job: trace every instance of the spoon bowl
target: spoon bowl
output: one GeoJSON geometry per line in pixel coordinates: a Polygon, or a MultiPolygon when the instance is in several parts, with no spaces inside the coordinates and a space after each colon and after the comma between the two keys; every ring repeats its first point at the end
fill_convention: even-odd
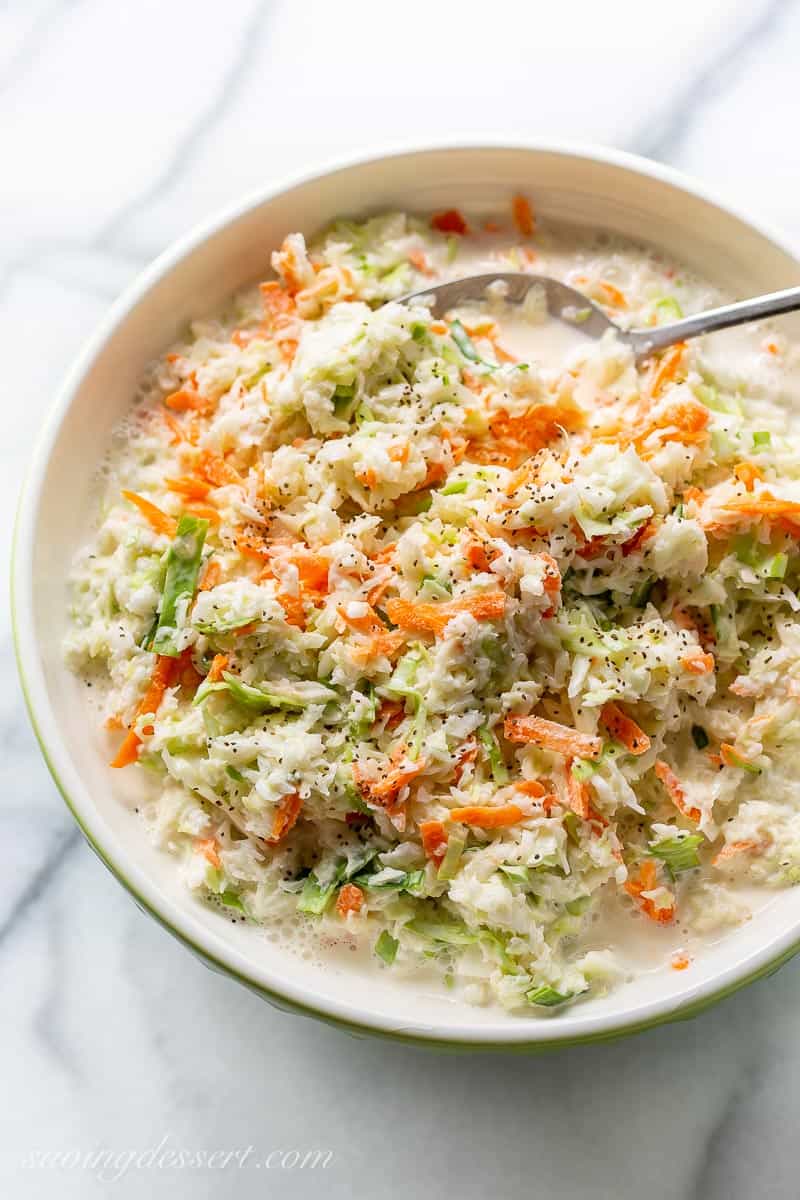
{"type": "Polygon", "coordinates": [[[593,339],[599,339],[612,330],[619,341],[632,349],[637,364],[645,361],[656,351],[705,333],[800,309],[800,286],[712,309],[663,325],[645,329],[625,329],[613,322],[598,305],[583,293],[551,277],[521,272],[489,272],[441,283],[403,296],[399,302],[430,301],[433,315],[443,316],[449,311],[467,303],[485,300],[488,286],[501,283],[506,301],[520,305],[533,288],[541,288],[544,294],[548,315],[593,339]]]}

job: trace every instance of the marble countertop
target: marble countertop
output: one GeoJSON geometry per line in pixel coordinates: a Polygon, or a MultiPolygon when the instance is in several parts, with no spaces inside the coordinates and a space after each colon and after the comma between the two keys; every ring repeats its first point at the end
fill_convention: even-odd
{"type": "MultiPolygon", "coordinates": [[[[694,1020],[618,1043],[529,1058],[479,1054],[452,1057],[360,1039],[278,1011],[203,967],[140,912],[84,846],[40,758],[16,683],[8,614],[3,608],[0,708],[0,840],[5,852],[0,902],[0,1059],[5,1080],[0,1125],[0,1186],[7,1197],[216,1196],[342,1197],[595,1197],[726,1200],[795,1195],[800,1091],[800,960],[694,1020]],[[202,1167],[166,1158],[157,1148],[229,1155],[202,1167]],[[316,1168],[302,1157],[320,1150],[316,1168]]],[[[0,8],[0,320],[4,335],[5,432],[0,451],[3,510],[10,514],[31,444],[61,375],[113,298],[155,254],[193,222],[271,177],[359,146],[457,133],[498,132],[578,138],[633,150],[685,169],[800,240],[800,150],[795,133],[800,3],[790,0],[675,0],[658,14],[633,0],[548,6],[514,1],[380,4],[366,0],[118,0],[7,0],[0,8]]],[[[7,571],[10,519],[0,529],[7,571]]]]}

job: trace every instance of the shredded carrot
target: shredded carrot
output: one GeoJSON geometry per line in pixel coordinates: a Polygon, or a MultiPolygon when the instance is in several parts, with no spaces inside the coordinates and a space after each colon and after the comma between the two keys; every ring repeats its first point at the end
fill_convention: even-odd
{"type": "Polygon", "coordinates": [[[680,813],[688,819],[696,823],[702,819],[701,811],[687,802],[685,791],[678,778],[666,762],[662,760],[657,760],[654,766],[655,772],[669,794],[671,800],[680,813]]]}
{"type": "Polygon", "coordinates": [[[229,660],[227,655],[218,653],[213,658],[208,674],[206,678],[208,682],[218,682],[222,677],[223,671],[227,668],[229,660]]]}
{"type": "Polygon", "coordinates": [[[270,838],[264,839],[270,844],[278,844],[295,825],[302,808],[302,800],[297,792],[284,796],[280,801],[274,817],[270,838]]]}
{"type": "Polygon", "coordinates": [[[423,849],[427,857],[436,863],[440,862],[446,852],[448,840],[444,824],[437,820],[429,820],[420,823],[419,828],[423,849]]]}
{"type": "Polygon", "coordinates": [[[364,666],[384,657],[393,660],[405,645],[406,635],[403,630],[394,630],[372,636],[366,645],[354,647],[351,653],[352,659],[356,665],[364,666]]]}
{"type": "Polygon", "coordinates": [[[626,297],[622,291],[614,285],[604,280],[599,282],[598,286],[603,295],[606,302],[614,307],[623,309],[628,307],[628,302],[626,297]]]}
{"type": "MultiPolygon", "coordinates": [[[[137,710],[137,715],[148,713],[156,714],[166,690],[173,685],[180,665],[180,660],[169,656],[159,655],[156,662],[156,666],[149,686],[137,710]]],[[[150,735],[153,731],[153,725],[148,725],[143,728],[143,733],[150,735]]]]}
{"type": "Polygon", "coordinates": [[[672,968],[679,971],[687,969],[690,964],[690,958],[685,954],[681,953],[677,953],[672,956],[671,963],[672,968]]]}
{"type": "Polygon", "coordinates": [[[204,519],[213,525],[217,525],[221,523],[221,516],[219,512],[216,508],[209,504],[196,501],[191,501],[185,505],[185,511],[193,515],[204,519]]]}
{"type": "Polygon", "coordinates": [[[531,743],[541,748],[567,756],[594,759],[599,758],[602,751],[602,740],[598,737],[581,733],[559,723],[534,716],[509,716],[505,718],[504,731],[505,737],[512,742],[531,743]]]}
{"type": "Polygon", "coordinates": [[[305,607],[301,596],[281,592],[275,596],[284,611],[287,624],[291,625],[297,628],[305,628],[306,619],[305,612],[305,607]]]}
{"type": "Polygon", "coordinates": [[[750,462],[741,462],[735,466],[733,472],[738,481],[743,483],[748,492],[753,492],[755,482],[760,481],[764,479],[764,472],[762,468],[750,462]]]}
{"type": "Polygon", "coordinates": [[[541,798],[547,794],[547,790],[543,784],[537,780],[519,780],[514,783],[514,789],[532,798],[541,798]]]}
{"type": "Polygon", "coordinates": [[[542,464],[537,458],[531,458],[514,471],[504,489],[506,495],[511,496],[522,487],[529,485],[536,485],[539,481],[542,464]]]}
{"type": "Polygon", "coordinates": [[[177,420],[168,413],[162,413],[162,419],[173,435],[170,440],[170,444],[175,445],[179,444],[186,439],[186,432],[177,420]]]}
{"type": "Polygon", "coordinates": [[[196,416],[184,423],[184,440],[193,447],[197,445],[203,430],[201,423],[200,418],[196,416]]]}
{"type": "Polygon", "coordinates": [[[468,233],[468,226],[466,221],[462,214],[456,209],[451,209],[435,214],[431,219],[431,226],[440,232],[464,235],[468,233]]]}
{"type": "Polygon", "coordinates": [[[490,333],[484,336],[486,336],[492,347],[496,359],[502,363],[515,363],[519,362],[519,357],[504,348],[495,334],[490,333]]]}
{"type": "Polygon", "coordinates": [[[393,542],[385,546],[375,553],[370,556],[371,560],[376,563],[383,564],[391,561],[395,554],[397,543],[393,542]]]}
{"type": "MultiPolygon", "coordinates": [[[[286,237],[283,242],[279,252],[273,256],[273,263],[283,280],[288,294],[293,296],[303,287],[305,272],[303,263],[299,261],[297,249],[290,238],[286,237]]],[[[267,285],[261,284],[262,289],[267,285]]]]}
{"type": "Polygon", "coordinates": [[[715,661],[714,656],[710,653],[704,653],[699,648],[683,656],[681,660],[681,664],[685,670],[692,674],[700,676],[712,673],[715,667],[715,661]]]}
{"type": "Polygon", "coordinates": [[[355,782],[365,800],[387,808],[392,807],[402,789],[426,769],[426,760],[421,758],[415,761],[400,762],[395,765],[391,765],[375,779],[370,778],[358,762],[354,762],[352,769],[355,782]]]}
{"type": "Polygon", "coordinates": [[[243,637],[248,636],[256,631],[260,622],[256,620],[230,630],[231,635],[235,637],[243,637]]]}
{"type": "Polygon", "coordinates": [[[643,755],[650,749],[650,738],[618,705],[612,702],[607,702],[602,708],[600,717],[601,721],[615,739],[624,745],[627,750],[635,756],[643,755]]]}
{"type": "Polygon", "coordinates": [[[261,536],[255,533],[240,533],[235,536],[235,544],[238,551],[245,556],[262,560],[269,559],[271,552],[269,547],[261,536]]]}
{"type": "Polygon", "coordinates": [[[329,587],[328,579],[330,566],[330,559],[324,555],[305,550],[290,555],[289,560],[297,569],[303,587],[313,592],[327,594],[329,587]]]}
{"type": "Polygon", "coordinates": [[[479,395],[484,389],[486,385],[484,380],[479,376],[463,367],[461,373],[462,382],[468,389],[479,395]]]}
{"type": "Polygon", "coordinates": [[[176,478],[166,478],[165,483],[169,490],[196,500],[202,500],[207,496],[210,489],[209,485],[202,480],[198,480],[188,476],[184,476],[176,478]]]}
{"type": "Polygon", "coordinates": [[[426,255],[422,250],[413,250],[408,255],[408,259],[411,265],[420,273],[426,276],[431,276],[433,273],[426,255]]]}
{"type": "Polygon", "coordinates": [[[529,237],[533,235],[535,228],[535,223],[533,211],[531,204],[527,197],[517,194],[512,198],[512,212],[515,225],[522,236],[529,237]]]}
{"type": "Polygon", "coordinates": [[[347,605],[338,605],[337,612],[344,622],[358,632],[366,634],[378,634],[386,632],[386,627],[370,605],[366,605],[367,612],[359,616],[353,617],[348,615],[347,605]]]}
{"type": "Polygon", "coordinates": [[[484,545],[480,540],[474,537],[466,538],[464,545],[464,557],[468,564],[474,569],[483,572],[489,572],[491,564],[484,545]]]}
{"type": "Polygon", "coordinates": [[[573,774],[571,768],[571,759],[567,764],[567,796],[570,809],[583,820],[589,819],[591,808],[588,786],[585,782],[576,778],[573,774]]]}
{"type": "Polygon", "coordinates": [[[468,765],[475,762],[478,756],[479,751],[478,742],[473,738],[468,741],[464,745],[455,764],[454,770],[454,774],[456,786],[460,786],[462,776],[465,770],[468,765]]]}
{"type": "Polygon", "coordinates": [[[722,763],[726,766],[731,767],[740,767],[743,762],[747,763],[748,761],[745,757],[736,750],[734,746],[728,743],[721,743],[720,748],[720,755],[722,763]]]}
{"type": "Polygon", "coordinates": [[[130,502],[136,506],[151,526],[155,532],[174,538],[177,528],[177,521],[144,497],[124,489],[121,494],[130,502]]]}
{"type": "Polygon", "coordinates": [[[347,883],[342,886],[339,892],[336,903],[336,910],[342,918],[346,918],[350,913],[358,913],[362,908],[364,901],[364,892],[357,886],[351,883],[347,883]]]}
{"type": "Polygon", "coordinates": [[[175,412],[186,412],[191,411],[203,413],[209,411],[212,406],[210,402],[201,396],[197,391],[188,389],[181,389],[168,395],[164,399],[165,406],[175,412]]]}
{"type": "Polygon", "coordinates": [[[263,329],[255,329],[251,330],[235,329],[231,335],[231,342],[241,349],[246,348],[252,341],[265,338],[265,334],[263,329]]]}
{"type": "MultiPolygon", "coordinates": [[[[602,536],[595,536],[584,543],[577,551],[584,560],[590,561],[606,553],[610,548],[607,539],[602,536]]],[[[577,531],[581,528],[574,522],[577,531]]]]}
{"type": "Polygon", "coordinates": [[[522,780],[514,784],[514,789],[522,794],[529,796],[540,804],[546,815],[550,815],[553,809],[561,805],[563,800],[553,791],[547,791],[544,786],[536,781],[522,780]]]}
{"type": "Polygon", "coordinates": [[[178,658],[178,677],[177,681],[184,688],[193,693],[203,681],[203,676],[196,670],[193,660],[194,648],[190,646],[186,648],[178,658]]]}
{"type": "Polygon", "coordinates": [[[388,456],[391,460],[404,465],[408,460],[410,451],[408,443],[403,445],[394,446],[389,449],[388,456]]]}
{"type": "Polygon", "coordinates": [[[516,824],[525,818],[523,811],[514,803],[494,807],[490,806],[473,805],[455,808],[450,811],[451,820],[484,829],[494,829],[505,828],[516,824]]]}
{"type": "Polygon", "coordinates": [[[631,537],[621,545],[622,557],[626,557],[637,551],[649,540],[657,533],[658,529],[656,523],[649,519],[642,523],[631,537]]]}
{"type": "Polygon", "coordinates": [[[218,852],[217,842],[213,837],[204,839],[200,838],[195,839],[194,846],[195,850],[203,855],[206,859],[215,869],[219,869],[222,865],[218,852]]]}
{"type": "Polygon", "coordinates": [[[675,913],[674,905],[662,907],[657,907],[652,899],[642,896],[644,892],[653,891],[657,886],[657,871],[655,863],[651,858],[641,864],[638,877],[630,879],[624,884],[625,891],[640,903],[641,910],[653,920],[662,924],[668,924],[673,920],[675,913]]]}
{"type": "Polygon", "coordinates": [[[507,459],[515,466],[519,466],[521,461],[534,454],[548,444],[562,436],[563,430],[576,433],[585,426],[585,415],[572,401],[563,400],[555,403],[542,403],[531,405],[523,414],[512,416],[504,409],[498,410],[490,419],[490,437],[471,443],[471,458],[476,461],[495,462],[503,458],[507,459]]]}
{"type": "Polygon", "coordinates": [[[684,361],[685,343],[677,343],[663,354],[659,360],[653,364],[648,382],[648,390],[650,395],[654,397],[660,395],[667,383],[674,381],[684,361]]]}
{"type": "Polygon", "coordinates": [[[386,611],[392,623],[406,629],[442,636],[451,619],[461,613],[469,613],[477,620],[496,620],[503,616],[507,597],[503,592],[495,591],[470,596],[447,603],[417,603],[395,597],[386,603],[386,611]]]}
{"type": "Polygon", "coordinates": [[[743,839],[738,841],[730,843],[723,847],[712,860],[712,865],[717,866],[732,858],[744,853],[753,853],[761,851],[764,847],[763,842],[755,839],[743,839]]]}
{"type": "Polygon", "coordinates": [[[707,497],[707,493],[702,489],[695,486],[691,486],[684,491],[683,496],[683,500],[687,503],[693,503],[699,507],[704,503],[707,497]]]}
{"type": "Polygon", "coordinates": [[[197,472],[209,486],[220,487],[229,484],[241,484],[242,480],[240,475],[232,466],[228,464],[222,456],[216,455],[209,451],[202,451],[198,458],[197,465],[197,472]]]}
{"type": "Polygon", "coordinates": [[[771,519],[785,517],[797,517],[800,513],[800,502],[776,498],[766,489],[760,492],[758,496],[738,498],[721,507],[726,511],[738,513],[745,516],[764,517],[771,519]]]}
{"type": "MultiPolygon", "coordinates": [[[[136,709],[136,717],[151,713],[157,713],[166,690],[174,684],[180,667],[179,659],[168,656],[158,655],[155,667],[149,686],[136,709]]],[[[135,730],[130,729],[111,765],[116,768],[124,767],[137,760],[141,739],[135,730]]],[[[144,726],[142,733],[149,735],[153,732],[153,725],[144,726]]]]}
{"type": "Polygon", "coordinates": [[[560,594],[561,590],[562,582],[560,571],[556,561],[550,554],[542,552],[538,556],[539,560],[544,563],[545,571],[543,582],[543,588],[548,595],[553,596],[560,594]]]}
{"type": "Polygon", "coordinates": [[[446,477],[447,472],[443,463],[436,462],[428,465],[427,473],[421,484],[414,490],[419,491],[427,489],[440,482],[446,477]]]}
{"type": "Polygon", "coordinates": [[[222,573],[219,564],[216,560],[212,560],[208,563],[199,587],[199,591],[206,591],[211,590],[220,584],[222,573]]]}
{"type": "Polygon", "coordinates": [[[282,285],[276,281],[267,281],[259,285],[266,318],[273,328],[283,327],[294,315],[296,311],[296,305],[294,299],[282,285]]]}
{"type": "Polygon", "coordinates": [[[497,325],[494,319],[487,317],[472,322],[466,321],[462,322],[469,337],[474,339],[484,337],[491,338],[497,334],[497,325]]]}
{"type": "MultiPolygon", "coordinates": [[[[678,440],[687,445],[704,442],[708,438],[707,427],[711,417],[709,411],[705,406],[694,400],[685,400],[667,404],[658,414],[642,426],[635,429],[632,442],[642,453],[645,444],[652,434],[657,433],[665,440],[678,440]]],[[[685,498],[689,499],[691,489],[686,489],[685,498]]]]}
{"type": "Polygon", "coordinates": [[[394,729],[405,717],[405,704],[402,702],[385,699],[381,701],[378,711],[376,720],[384,724],[385,729],[390,730],[394,729]]]}

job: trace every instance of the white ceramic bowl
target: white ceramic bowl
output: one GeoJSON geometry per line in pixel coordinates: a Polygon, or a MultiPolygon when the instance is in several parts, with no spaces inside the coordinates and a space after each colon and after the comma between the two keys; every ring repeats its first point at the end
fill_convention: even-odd
{"type": "Polygon", "coordinates": [[[334,216],[397,208],[428,210],[456,204],[474,212],[501,210],[517,189],[531,195],[539,215],[600,227],[651,242],[734,294],[755,294],[800,282],[798,262],[786,244],[669,170],[621,153],[560,145],[483,144],[424,148],[352,161],[267,189],[195,231],[159,258],[113,307],[63,387],[36,451],[19,509],[13,573],[13,593],[18,660],[30,714],[51,772],[86,836],[102,859],[145,909],[212,966],[235,977],[275,1003],[351,1028],[442,1045],[546,1046],[607,1038],[695,1012],[746,982],[775,969],[800,947],[800,889],[781,894],[770,907],[706,952],[690,971],[647,974],[610,993],[550,1018],[516,1016],[461,1005],[428,990],[421,994],[383,970],[366,979],[353,968],[322,967],[278,948],[253,929],[231,923],[194,900],[179,881],[173,860],[150,845],[132,809],[137,773],[111,771],[100,733],[92,741],[81,686],[62,664],[67,569],[89,521],[90,477],[108,445],[111,430],[128,408],[144,366],[171,343],[189,318],[212,312],[226,296],[262,273],[269,252],[290,230],[314,231],[334,216]]]}

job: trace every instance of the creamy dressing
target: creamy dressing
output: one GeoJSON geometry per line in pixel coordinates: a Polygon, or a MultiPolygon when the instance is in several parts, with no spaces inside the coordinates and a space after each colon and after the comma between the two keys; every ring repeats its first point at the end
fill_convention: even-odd
{"type": "Polygon", "coordinates": [[[588,347],[592,340],[572,325],[550,316],[533,321],[512,310],[499,321],[502,347],[522,362],[529,363],[553,370],[562,370],[569,365],[575,355],[588,347]]]}

